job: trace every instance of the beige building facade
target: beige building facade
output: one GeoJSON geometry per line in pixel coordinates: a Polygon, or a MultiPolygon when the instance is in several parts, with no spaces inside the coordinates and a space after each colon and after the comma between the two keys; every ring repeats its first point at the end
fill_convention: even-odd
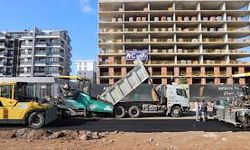
{"type": "Polygon", "coordinates": [[[249,17],[250,11],[250,0],[244,0],[171,0],[99,0],[99,46],[97,82],[111,84],[118,80],[134,67],[133,61],[128,59],[128,51],[147,51],[147,58],[144,62],[152,77],[153,83],[158,84],[166,84],[173,81],[178,82],[183,79],[189,84],[209,84],[207,83],[222,84],[245,83],[245,79],[233,80],[231,74],[250,72],[250,63],[239,60],[250,56],[248,49],[250,45],[249,34],[250,36],[250,21],[249,17]]]}

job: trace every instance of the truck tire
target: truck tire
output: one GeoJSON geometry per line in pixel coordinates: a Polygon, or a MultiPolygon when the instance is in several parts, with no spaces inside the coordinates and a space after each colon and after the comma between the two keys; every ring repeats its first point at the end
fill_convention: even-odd
{"type": "Polygon", "coordinates": [[[140,117],[141,113],[141,111],[137,106],[133,106],[129,108],[128,113],[131,118],[136,118],[140,117]]]}
{"type": "Polygon", "coordinates": [[[28,126],[32,128],[40,128],[44,125],[45,121],[44,115],[40,112],[32,112],[28,117],[28,126]]]}
{"type": "Polygon", "coordinates": [[[118,118],[124,118],[126,114],[126,111],[124,107],[122,106],[117,106],[119,107],[115,107],[114,112],[115,117],[118,118]]]}
{"type": "Polygon", "coordinates": [[[171,116],[174,117],[180,117],[182,114],[182,110],[180,106],[174,106],[171,110],[171,116]]]}

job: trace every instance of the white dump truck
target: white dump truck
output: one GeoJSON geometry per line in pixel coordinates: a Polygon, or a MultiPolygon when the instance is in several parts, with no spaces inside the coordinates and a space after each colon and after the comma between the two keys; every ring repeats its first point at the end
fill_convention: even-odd
{"type": "MultiPolygon", "coordinates": [[[[142,84],[147,80],[151,81],[150,76],[147,71],[142,62],[139,62],[126,76],[122,78],[114,84],[99,93],[101,93],[98,97],[99,99],[110,102],[114,105],[114,115],[119,118],[125,117],[127,115],[132,118],[136,118],[141,116],[141,114],[152,113],[162,113],[176,117],[181,116],[183,111],[187,111],[190,107],[189,102],[185,88],[179,85],[164,85],[142,84]]],[[[95,85],[91,87],[97,90],[99,85],[95,85]]]]}

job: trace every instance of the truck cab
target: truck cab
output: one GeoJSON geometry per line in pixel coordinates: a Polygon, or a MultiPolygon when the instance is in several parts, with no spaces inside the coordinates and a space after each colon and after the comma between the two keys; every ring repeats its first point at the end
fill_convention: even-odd
{"type": "Polygon", "coordinates": [[[166,97],[167,101],[167,114],[175,117],[179,116],[183,113],[182,112],[186,111],[190,108],[189,101],[187,94],[185,89],[179,85],[167,85],[166,87],[166,91],[164,96],[166,97]]]}

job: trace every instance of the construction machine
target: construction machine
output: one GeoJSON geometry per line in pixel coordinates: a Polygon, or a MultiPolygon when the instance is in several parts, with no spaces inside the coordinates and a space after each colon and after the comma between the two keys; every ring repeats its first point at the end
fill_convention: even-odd
{"type": "Polygon", "coordinates": [[[227,100],[223,99],[216,102],[215,107],[215,114],[217,119],[225,122],[233,124],[240,127],[246,128],[250,126],[250,83],[249,76],[250,78],[250,73],[243,73],[241,74],[237,74],[233,75],[234,80],[235,79],[240,78],[245,78],[247,82],[246,85],[240,87],[242,92],[240,93],[242,94],[236,94],[237,96],[238,97],[232,100],[227,100]]]}
{"type": "Polygon", "coordinates": [[[51,104],[39,102],[38,99],[28,95],[26,91],[26,87],[27,83],[23,82],[4,82],[0,83],[0,123],[7,123],[25,124],[32,128],[39,128],[57,119],[57,108],[55,107],[51,104]]]}
{"type": "Polygon", "coordinates": [[[59,100],[57,104],[57,105],[60,109],[62,116],[79,116],[81,115],[86,116],[89,114],[94,114],[92,113],[99,114],[112,114],[113,112],[113,106],[111,103],[93,98],[89,95],[89,89],[91,85],[91,81],[89,79],[80,77],[78,76],[58,76],[57,78],[57,82],[59,90],[59,100]]]}

